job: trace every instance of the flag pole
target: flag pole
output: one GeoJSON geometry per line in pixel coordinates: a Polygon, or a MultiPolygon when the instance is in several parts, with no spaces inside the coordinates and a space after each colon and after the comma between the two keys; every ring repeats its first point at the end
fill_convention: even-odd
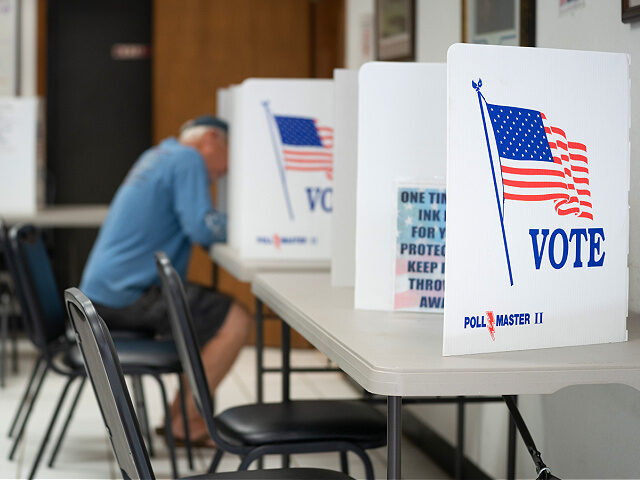
{"type": "Polygon", "coordinates": [[[472,85],[477,93],[484,129],[485,136],[489,157],[493,180],[494,188],[501,226],[504,246],[507,263],[510,282],[511,286],[513,286],[513,279],[505,231],[503,217],[503,212],[501,208],[496,179],[489,139],[484,110],[482,104],[482,100],[484,97],[480,91],[480,87],[482,86],[481,78],[476,85],[476,81],[472,81],[472,85]]]}
{"type": "Polygon", "coordinates": [[[281,156],[281,151],[279,147],[274,129],[274,122],[275,120],[269,108],[269,101],[263,101],[262,104],[265,109],[270,134],[276,158],[276,162],[279,170],[280,178],[285,199],[290,220],[294,220],[294,216],[289,194],[288,188],[285,175],[284,163],[281,156]]]}

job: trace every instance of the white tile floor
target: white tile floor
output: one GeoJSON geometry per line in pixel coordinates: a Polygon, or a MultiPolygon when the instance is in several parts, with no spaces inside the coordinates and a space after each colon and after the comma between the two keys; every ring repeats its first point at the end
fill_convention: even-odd
{"type": "MultiPolygon", "coordinates": [[[[9,425],[34,363],[35,351],[25,340],[20,344],[20,370],[18,375],[8,373],[5,388],[0,390],[0,478],[25,478],[29,473],[32,462],[63,384],[60,376],[50,373],[43,385],[40,396],[28,425],[25,437],[13,461],[7,459],[11,442],[6,436],[9,425]]],[[[48,468],[46,464],[51,447],[46,453],[38,472],[38,478],[121,478],[108,442],[92,390],[87,383],[54,468],[48,468]]],[[[255,401],[255,349],[245,346],[229,375],[225,378],[216,395],[216,411],[255,401]]],[[[352,398],[359,394],[339,373],[293,374],[291,385],[292,398],[352,398]]],[[[405,440],[403,444],[402,470],[404,478],[450,478],[409,442],[405,440]]],[[[292,455],[292,466],[310,466],[339,469],[338,454],[292,455]]],[[[152,426],[160,425],[162,414],[159,391],[153,380],[147,379],[144,386],[152,426]]],[[[205,471],[212,456],[212,450],[198,449],[195,455],[196,468],[193,473],[188,470],[184,449],[177,449],[180,475],[196,474],[205,471]]],[[[166,448],[161,437],[155,436],[156,457],[151,459],[157,478],[170,478],[171,470],[166,448]]],[[[293,350],[292,365],[305,366],[325,366],[328,360],[316,350],[293,350]]],[[[278,401],[280,397],[280,375],[268,373],[265,378],[265,396],[267,401],[278,401]]],[[[386,478],[386,448],[370,451],[376,478],[386,478]]],[[[224,455],[218,471],[236,470],[239,460],[234,455],[224,455]]],[[[355,456],[349,455],[351,475],[357,478],[363,478],[363,467],[355,456]]],[[[273,367],[279,363],[279,349],[265,349],[265,363],[273,367]]],[[[275,456],[266,458],[265,466],[275,468],[280,466],[280,458],[275,456]]],[[[167,378],[165,383],[171,396],[178,386],[174,378],[167,378]]],[[[52,438],[56,436],[61,425],[57,425],[52,438]]],[[[69,397],[63,409],[65,413],[70,401],[69,397]]]]}

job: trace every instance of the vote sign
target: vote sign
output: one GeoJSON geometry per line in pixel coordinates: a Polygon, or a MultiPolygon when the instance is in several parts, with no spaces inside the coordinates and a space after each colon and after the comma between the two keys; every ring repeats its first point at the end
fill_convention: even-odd
{"type": "Polygon", "coordinates": [[[230,169],[230,242],[241,257],[262,259],[283,258],[328,259],[330,255],[333,178],[333,82],[329,80],[299,79],[247,79],[240,86],[232,88],[232,103],[230,169]]]}
{"type": "Polygon", "coordinates": [[[445,317],[443,354],[447,355],[622,341],[626,339],[628,276],[627,262],[629,229],[628,206],[629,176],[629,136],[630,102],[628,57],[622,54],[468,45],[453,45],[448,53],[448,80],[447,237],[445,317]]]}

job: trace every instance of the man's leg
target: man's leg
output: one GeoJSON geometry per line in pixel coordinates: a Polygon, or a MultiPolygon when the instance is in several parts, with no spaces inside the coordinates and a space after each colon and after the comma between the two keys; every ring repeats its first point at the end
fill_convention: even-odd
{"type": "MultiPolygon", "coordinates": [[[[213,395],[217,387],[232,366],[241,348],[245,344],[250,330],[251,318],[247,312],[237,304],[233,302],[218,333],[205,344],[201,351],[202,360],[211,394],[213,395]]],[[[197,410],[189,385],[186,384],[185,392],[186,406],[190,435],[191,439],[199,439],[207,434],[206,425],[197,410]]],[[[173,431],[177,438],[185,438],[180,409],[179,396],[177,396],[173,403],[171,411],[173,431]]]]}

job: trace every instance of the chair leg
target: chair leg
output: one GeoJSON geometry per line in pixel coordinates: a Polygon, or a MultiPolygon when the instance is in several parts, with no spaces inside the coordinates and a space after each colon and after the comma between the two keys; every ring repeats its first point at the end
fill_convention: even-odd
{"type": "MultiPolygon", "coordinates": [[[[40,368],[44,359],[40,356],[39,356],[35,364],[30,378],[26,388],[20,401],[18,407],[18,409],[15,414],[7,436],[12,437],[16,426],[18,421],[21,416],[22,411],[25,406],[28,402],[31,391],[32,386],[35,379],[38,374],[44,375],[44,371],[40,373],[40,368]]],[[[32,401],[36,398],[32,398],[31,401],[32,401]]]]}
{"type": "Polygon", "coordinates": [[[149,424],[143,387],[140,375],[132,375],[132,384],[136,410],[143,437],[146,439],[148,447],[149,455],[152,459],[155,455],[154,447],[153,447],[151,431],[149,424]]]}
{"type": "Polygon", "coordinates": [[[161,393],[163,406],[165,411],[165,436],[170,457],[172,469],[173,478],[179,478],[176,459],[175,447],[175,443],[171,426],[171,421],[168,401],[164,385],[159,375],[153,374],[151,376],[157,380],[161,393]]]}
{"type": "Polygon", "coordinates": [[[192,450],[190,435],[189,424],[187,416],[185,401],[185,397],[184,384],[183,379],[181,374],[178,374],[179,389],[181,410],[184,431],[185,433],[185,444],[187,453],[188,465],[190,470],[194,469],[192,450]]]}
{"type": "Polygon", "coordinates": [[[0,388],[4,388],[5,386],[6,367],[7,359],[7,348],[8,328],[9,316],[6,314],[2,314],[0,320],[0,350],[1,348],[0,357],[0,388]]]}
{"type": "Polygon", "coordinates": [[[52,468],[66,434],[69,425],[72,417],[76,409],[77,404],[83,390],[86,380],[86,376],[82,376],[81,380],[74,399],[69,409],[67,417],[63,426],[60,432],[56,443],[49,460],[48,465],[49,468],[52,468]]]}
{"type": "Polygon", "coordinates": [[[47,364],[39,380],[32,398],[28,406],[22,421],[20,428],[14,439],[14,442],[10,451],[9,456],[9,460],[13,460],[18,445],[21,439],[29,419],[32,410],[38,395],[44,379],[49,369],[47,364]]]}
{"type": "Polygon", "coordinates": [[[217,448],[214,456],[208,470],[208,473],[215,473],[219,464],[220,461],[224,453],[223,449],[217,448]]]}
{"type": "Polygon", "coordinates": [[[16,331],[18,327],[17,326],[17,317],[13,316],[12,315],[10,324],[11,328],[12,353],[12,361],[13,367],[12,369],[14,374],[18,374],[18,358],[17,339],[17,335],[16,331]]]}
{"type": "Polygon", "coordinates": [[[346,474],[348,475],[349,473],[349,467],[348,463],[347,452],[345,451],[340,451],[340,459],[341,471],[346,474]]]}
{"type": "Polygon", "coordinates": [[[29,477],[30,480],[34,478],[38,468],[41,459],[48,442],[59,413],[70,387],[73,382],[77,377],[69,377],[63,388],[56,406],[52,413],[50,421],[35,458],[32,467],[29,477]]]}
{"type": "Polygon", "coordinates": [[[370,459],[368,455],[365,451],[360,448],[353,448],[352,446],[351,450],[360,458],[363,463],[365,471],[365,476],[366,480],[374,480],[374,473],[372,464],[370,459]]]}

